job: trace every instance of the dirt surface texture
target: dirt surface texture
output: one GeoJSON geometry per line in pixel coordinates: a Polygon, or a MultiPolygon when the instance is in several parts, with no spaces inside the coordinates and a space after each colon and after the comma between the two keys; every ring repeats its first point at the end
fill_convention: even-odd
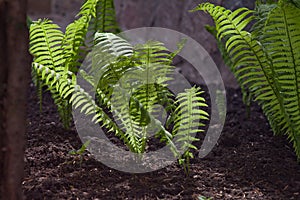
{"type": "Polygon", "coordinates": [[[73,126],[68,132],[62,126],[59,121],[54,103],[48,94],[44,95],[43,110],[39,114],[39,102],[33,85],[30,89],[28,117],[25,178],[23,182],[24,194],[28,200],[39,199],[201,199],[201,197],[209,197],[216,199],[300,199],[300,165],[297,160],[292,147],[284,136],[274,136],[259,106],[255,104],[251,105],[250,117],[246,116],[246,108],[242,102],[240,90],[227,89],[228,110],[226,121],[222,134],[217,144],[209,155],[201,159],[197,157],[191,161],[190,177],[186,176],[182,167],[175,163],[163,169],[145,174],[128,174],[110,168],[97,161],[87,152],[81,156],[68,154],[70,150],[79,149],[82,144],[73,126]]]}

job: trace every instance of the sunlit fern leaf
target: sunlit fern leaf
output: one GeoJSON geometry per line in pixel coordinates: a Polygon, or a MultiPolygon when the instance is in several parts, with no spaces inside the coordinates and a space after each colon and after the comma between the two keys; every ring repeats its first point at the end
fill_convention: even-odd
{"type": "Polygon", "coordinates": [[[261,3],[257,2],[256,4],[254,16],[255,23],[254,24],[251,28],[250,32],[251,32],[253,36],[256,40],[260,40],[263,35],[264,26],[265,26],[267,21],[269,17],[270,11],[276,8],[277,6],[278,5],[274,2],[268,4],[264,3],[261,3]]]}
{"type": "Polygon", "coordinates": [[[131,62],[131,57],[133,54],[133,47],[125,40],[120,37],[115,35],[111,33],[95,33],[95,45],[92,52],[92,63],[90,69],[86,69],[88,74],[94,77],[95,83],[94,87],[102,94],[107,94],[107,98],[110,98],[113,89],[111,86],[116,84],[125,73],[129,69],[133,67],[133,65],[131,62]]]}
{"type": "Polygon", "coordinates": [[[143,84],[134,90],[132,94],[132,101],[130,102],[131,116],[134,120],[138,122],[141,126],[145,126],[149,124],[150,122],[150,118],[148,115],[150,114],[157,118],[161,111],[158,107],[158,111],[154,105],[158,105],[159,99],[157,98],[160,91],[158,90],[157,89],[156,84],[143,84]],[[135,103],[139,101],[139,104],[135,103]],[[138,105],[141,104],[142,106],[138,105]]]}
{"type": "MultiPolygon", "coordinates": [[[[52,70],[53,69],[57,73],[61,74],[63,73],[68,74],[68,71],[76,72],[88,49],[84,47],[84,41],[85,41],[89,23],[91,19],[96,17],[96,8],[100,1],[101,0],[86,0],[77,15],[78,19],[76,20],[67,27],[65,35],[60,31],[58,26],[49,20],[41,20],[34,22],[30,25],[30,51],[34,57],[34,61],[47,67],[52,70]]],[[[71,114],[70,110],[71,106],[69,105],[67,100],[59,98],[59,95],[55,89],[50,85],[45,84],[40,78],[39,76],[33,75],[36,80],[35,82],[38,87],[38,93],[40,97],[40,103],[42,99],[42,88],[44,84],[51,93],[51,94],[54,101],[58,107],[58,111],[62,121],[66,127],[67,121],[71,122],[71,114]]],[[[36,70],[32,70],[34,74],[36,70]]]]}
{"type": "Polygon", "coordinates": [[[112,0],[99,0],[96,7],[96,13],[95,18],[92,19],[89,26],[89,34],[93,37],[96,32],[100,32],[104,33],[108,32],[113,33],[118,33],[121,31],[120,30],[117,23],[116,15],[114,5],[114,1],[112,0]]]}
{"type": "MultiPolygon", "coordinates": [[[[100,77],[95,79],[99,81],[94,83],[97,84],[97,92],[99,92],[106,95],[106,99],[110,99],[112,94],[114,90],[115,85],[119,85],[119,82],[122,76],[128,72],[133,66],[133,65],[130,60],[130,59],[123,57],[123,59],[118,59],[113,63],[106,66],[102,69],[104,71],[98,71],[102,73],[100,77]]],[[[106,105],[104,101],[104,105],[106,105]]]]}
{"type": "Polygon", "coordinates": [[[142,153],[145,151],[149,128],[153,128],[160,132],[160,136],[164,136],[165,140],[170,146],[172,149],[176,150],[172,140],[172,135],[169,131],[165,129],[164,125],[150,112],[146,108],[135,95],[130,92],[130,83],[122,82],[122,85],[117,85],[114,89],[114,93],[111,100],[111,108],[114,114],[116,120],[119,125],[125,133],[125,135],[133,151],[137,153],[142,153]]]}
{"type": "MultiPolygon", "coordinates": [[[[133,152],[138,153],[143,153],[144,149],[144,148],[143,144],[146,139],[146,128],[145,126],[141,126],[138,122],[131,117],[131,109],[129,103],[131,98],[130,93],[127,89],[122,86],[118,86],[114,88],[114,92],[111,99],[111,107],[115,120],[121,129],[125,132],[125,136],[129,142],[131,144],[129,145],[133,150],[133,152]]],[[[138,104],[140,103],[136,101],[134,101],[138,104]]],[[[142,105],[138,106],[142,108],[142,105]]]]}
{"type": "MultiPolygon", "coordinates": [[[[171,75],[175,68],[169,64],[173,62],[169,58],[170,53],[167,53],[167,49],[161,43],[157,42],[152,42],[150,41],[145,44],[136,46],[133,57],[135,67],[128,71],[126,75],[126,80],[130,80],[131,84],[132,91],[132,95],[142,104],[144,109],[148,112],[153,114],[160,112],[154,109],[154,105],[159,103],[160,99],[156,98],[161,95],[162,97],[160,89],[167,86],[167,81],[171,80],[171,75]]],[[[137,115],[137,120],[142,122],[143,115],[137,115]]]]}
{"type": "MultiPolygon", "coordinates": [[[[147,136],[147,127],[151,120],[156,121],[151,114],[153,110],[153,105],[159,102],[157,98],[158,93],[157,88],[154,83],[161,84],[166,84],[166,81],[170,79],[166,76],[175,68],[166,64],[172,62],[168,58],[169,54],[165,52],[167,49],[160,43],[152,42],[141,45],[133,49],[129,43],[123,39],[114,34],[96,34],[95,40],[96,50],[94,56],[93,70],[97,69],[97,71],[102,73],[99,80],[98,88],[101,92],[105,91],[106,97],[111,98],[111,108],[117,121],[124,132],[131,146],[137,154],[145,151],[145,147],[147,136]]],[[[162,125],[157,126],[168,135],[162,125]]]]}
{"type": "Polygon", "coordinates": [[[39,99],[39,106],[40,112],[42,111],[42,107],[43,95],[43,82],[38,75],[37,71],[33,68],[32,67],[31,75],[33,83],[36,87],[36,92],[39,99]]]}
{"type": "MultiPolygon", "coordinates": [[[[59,29],[59,25],[53,24],[51,20],[43,19],[45,20],[40,20],[32,22],[30,28],[30,52],[34,58],[34,62],[47,66],[48,68],[57,70],[64,61],[62,54],[62,50],[60,47],[63,37],[63,33],[59,29]]],[[[33,81],[37,88],[37,92],[40,100],[40,111],[42,108],[42,96],[44,83],[33,68],[32,73],[33,81]]]]}
{"type": "MultiPolygon", "coordinates": [[[[133,49],[132,45],[122,38],[114,34],[110,33],[96,33],[95,36],[94,41],[95,45],[92,52],[93,56],[92,69],[89,70],[89,73],[93,74],[97,74],[100,70],[101,73],[108,70],[109,69],[109,65],[115,63],[117,59],[121,58],[122,57],[131,57],[133,54],[133,49]]],[[[103,75],[99,74],[98,78],[103,75]]]]}
{"type": "MultiPolygon", "coordinates": [[[[280,102],[280,99],[275,98],[279,95],[278,90],[274,85],[274,77],[272,76],[271,63],[267,55],[264,51],[263,48],[259,42],[253,39],[251,33],[248,32],[242,29],[238,29],[235,27],[245,27],[250,20],[245,21],[237,20],[232,20],[231,14],[235,13],[234,16],[236,17],[238,12],[244,10],[244,9],[233,12],[212,4],[200,4],[199,9],[209,12],[215,21],[219,37],[218,38],[220,41],[220,37],[225,38],[229,33],[231,37],[225,41],[225,47],[232,61],[233,65],[231,67],[240,84],[245,87],[250,89],[254,93],[256,98],[261,98],[257,95],[264,94],[268,94],[272,96],[269,100],[272,105],[277,105],[271,110],[280,115],[283,106],[280,102]],[[262,88],[258,94],[256,88],[262,88]],[[243,26],[239,26],[239,22],[243,24],[243,26]],[[222,28],[222,24],[225,24],[225,28],[222,28]],[[224,17],[219,17],[221,15],[224,17]]],[[[283,120],[282,116],[279,120],[283,120]]]]}
{"type": "Polygon", "coordinates": [[[83,60],[83,56],[80,51],[82,46],[84,45],[84,43],[88,27],[88,22],[89,24],[90,17],[86,16],[82,16],[77,20],[67,26],[63,41],[62,43],[63,53],[64,58],[65,62],[64,64],[67,69],[67,70],[71,71],[76,72],[78,68],[80,65],[80,61],[83,60]]]}
{"type": "MultiPolygon", "coordinates": [[[[258,99],[263,97],[264,94],[268,94],[268,103],[264,104],[266,105],[265,112],[269,112],[271,111],[279,117],[273,122],[269,122],[272,124],[277,124],[284,120],[282,113],[284,109],[281,100],[278,89],[274,85],[274,76],[272,75],[271,62],[267,54],[264,50],[259,41],[255,40],[251,34],[243,29],[250,23],[253,18],[250,14],[253,13],[245,8],[239,9],[233,12],[224,8],[208,3],[200,4],[196,10],[202,10],[208,12],[213,18],[215,22],[217,33],[218,31],[217,37],[220,42],[224,42],[224,45],[232,64],[231,68],[238,81],[243,88],[248,88],[254,97],[258,99]],[[239,17],[238,13],[242,13],[244,17],[239,17]],[[245,16],[250,16],[244,20],[245,16]],[[270,109],[270,105],[272,105],[273,109],[270,109]],[[256,89],[260,87],[260,91],[256,89]],[[230,37],[226,36],[230,35],[230,37]]],[[[263,105],[262,101],[259,102],[263,105]]]]}
{"type": "MultiPolygon", "coordinates": [[[[172,77],[175,67],[171,65],[173,58],[180,52],[184,45],[184,41],[178,45],[178,50],[174,52],[169,53],[169,51],[162,43],[155,41],[149,41],[146,43],[135,46],[134,51],[133,59],[137,69],[132,71],[128,78],[129,79],[137,80],[139,85],[133,93],[133,96],[138,99],[148,112],[150,116],[156,118],[162,114],[161,108],[164,108],[168,115],[167,120],[165,124],[167,128],[171,128],[172,121],[176,103],[174,101],[174,95],[167,89],[168,81],[172,80],[172,77]],[[158,107],[155,105],[161,105],[162,107],[158,107]]],[[[165,129],[162,129],[155,134],[163,141],[170,141],[168,134],[165,129]]],[[[143,122],[142,115],[136,115],[135,120],[143,122]]]]}
{"type": "MultiPolygon", "coordinates": [[[[273,64],[274,74],[276,78],[276,85],[282,98],[282,102],[284,106],[285,121],[280,123],[277,125],[280,132],[287,132],[290,139],[293,143],[297,154],[300,158],[300,52],[300,9],[289,3],[282,2],[280,1],[277,7],[271,11],[267,22],[263,30],[264,32],[263,37],[261,41],[269,54],[273,64]]],[[[272,118],[275,117],[270,114],[269,113],[268,118],[272,118]]]]}
{"type": "Polygon", "coordinates": [[[62,124],[65,129],[69,129],[71,124],[72,118],[72,107],[70,103],[69,103],[67,99],[62,99],[58,92],[52,87],[50,87],[49,90],[51,93],[52,99],[53,99],[55,104],[57,107],[58,114],[62,124]]]}
{"type": "Polygon", "coordinates": [[[124,56],[128,57],[133,55],[133,48],[131,44],[129,43],[124,39],[119,36],[112,33],[105,33],[97,32],[95,35],[94,41],[95,43],[95,48],[99,49],[103,52],[109,53],[116,57],[124,56]]]}
{"type": "Polygon", "coordinates": [[[215,22],[219,40],[224,39],[225,47],[233,63],[232,70],[242,86],[249,89],[252,94],[259,103],[268,119],[275,134],[287,133],[289,137],[293,142],[298,157],[300,157],[300,148],[299,143],[300,139],[299,120],[299,51],[299,37],[300,33],[299,28],[299,9],[286,1],[279,1],[275,8],[273,4],[268,5],[270,8],[264,7],[263,21],[259,21],[253,26],[261,29],[258,31],[253,31],[254,35],[242,29],[252,20],[252,16],[245,19],[243,13],[248,12],[244,9],[239,9],[233,12],[211,4],[200,4],[196,10],[202,10],[208,12],[213,18],[215,22]],[[239,17],[239,12],[241,12],[244,17],[239,17]],[[226,38],[227,34],[231,37],[226,38]]]}
{"type": "Polygon", "coordinates": [[[95,20],[97,16],[97,7],[101,0],[86,0],[81,9],[78,15],[76,15],[80,18],[76,20],[67,27],[64,40],[63,39],[64,54],[66,61],[65,65],[72,71],[76,71],[79,65],[80,65],[80,61],[83,60],[83,56],[85,56],[89,50],[89,49],[85,48],[85,53],[83,50],[87,38],[87,34],[90,24],[91,20],[95,20]]]}
{"type": "MultiPolygon", "coordinates": [[[[225,39],[222,41],[218,40],[217,36],[217,32],[216,27],[208,25],[205,26],[205,27],[207,31],[213,35],[217,41],[217,45],[222,56],[222,58],[226,66],[231,67],[231,71],[233,72],[237,69],[232,67],[234,66],[231,59],[231,58],[226,49],[225,45],[223,41],[225,41],[227,40],[225,39]]],[[[242,85],[241,84],[241,88],[243,95],[243,102],[246,104],[248,113],[248,115],[250,111],[251,97],[251,93],[248,91],[249,90],[242,85]]],[[[225,37],[227,38],[227,39],[232,36],[229,35],[225,37]]]]}
{"type": "Polygon", "coordinates": [[[50,68],[53,69],[59,66],[64,62],[61,45],[63,38],[63,33],[59,29],[58,25],[54,24],[49,20],[45,19],[43,20],[39,20],[32,23],[30,27],[30,53],[34,56],[34,61],[50,68]]]}
{"type": "Polygon", "coordinates": [[[85,1],[81,8],[79,13],[78,13],[77,17],[86,16],[96,17],[96,11],[97,3],[101,0],[85,0],[85,1]]]}
{"type": "MultiPolygon", "coordinates": [[[[126,59],[131,56],[133,52],[133,48],[128,42],[121,38],[110,33],[96,33],[95,38],[95,45],[91,54],[91,62],[92,64],[85,68],[84,71],[80,71],[84,78],[96,89],[97,104],[111,110],[111,96],[114,90],[114,85],[116,85],[127,69],[131,67],[130,63],[130,59],[126,59]]],[[[139,152],[138,150],[140,145],[136,144],[133,137],[133,139],[128,140],[132,142],[132,148],[135,152],[139,152]]]]}
{"type": "MultiPolygon", "coordinates": [[[[203,93],[200,88],[196,87],[191,87],[193,88],[187,89],[183,92],[178,94],[176,98],[176,102],[178,106],[175,111],[176,117],[174,123],[174,128],[172,133],[174,136],[175,144],[180,146],[180,152],[184,154],[179,158],[180,164],[189,166],[189,159],[194,157],[191,152],[191,148],[197,150],[197,147],[192,144],[194,142],[199,140],[195,137],[197,133],[203,132],[204,131],[200,128],[204,126],[203,120],[208,120],[208,113],[202,110],[203,107],[207,107],[207,105],[204,98],[200,96],[203,93]]],[[[187,175],[188,173],[188,168],[185,168],[187,175]]]]}
{"type": "Polygon", "coordinates": [[[77,85],[76,76],[71,72],[63,74],[58,73],[45,66],[41,65],[37,63],[33,63],[33,67],[44,81],[54,89],[56,89],[58,93],[62,99],[68,99],[75,110],[76,109],[80,109],[80,112],[84,113],[84,114],[93,116],[92,121],[96,123],[102,123],[102,126],[106,128],[109,132],[113,132],[117,136],[124,140],[125,144],[129,144],[126,138],[124,133],[119,128],[103,110],[103,109],[96,105],[95,101],[93,99],[84,89],[77,85]]]}
{"type": "Polygon", "coordinates": [[[87,34],[89,26],[90,21],[96,17],[96,7],[100,0],[85,0],[85,1],[80,10],[77,16],[79,18],[73,22],[74,23],[69,24],[66,30],[65,36],[63,44],[64,48],[64,56],[65,56],[67,60],[66,62],[66,66],[73,71],[76,71],[79,63],[80,59],[83,59],[83,55],[84,57],[90,49],[84,47],[85,51],[82,51],[82,47],[86,46],[85,45],[85,42],[87,38],[87,34]]]}
{"type": "Polygon", "coordinates": [[[172,80],[172,75],[174,71],[175,67],[171,65],[172,62],[169,51],[161,42],[155,41],[148,41],[147,43],[140,45],[135,45],[135,50],[134,59],[136,62],[137,67],[141,69],[138,74],[136,74],[137,78],[139,75],[141,80],[147,80],[147,84],[155,83],[160,84],[164,86],[168,81],[172,80]]]}

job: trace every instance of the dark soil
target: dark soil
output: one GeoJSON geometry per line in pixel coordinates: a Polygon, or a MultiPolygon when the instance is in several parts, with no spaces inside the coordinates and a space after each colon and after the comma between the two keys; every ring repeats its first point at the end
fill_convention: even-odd
{"type": "Polygon", "coordinates": [[[201,196],[210,197],[214,199],[300,199],[300,166],[291,146],[284,137],[274,136],[259,106],[251,105],[251,116],[247,118],[246,109],[242,102],[240,90],[227,89],[228,109],[226,123],[218,143],[210,154],[203,159],[197,158],[191,162],[191,173],[189,177],[185,176],[183,168],[175,164],[151,173],[134,175],[117,171],[109,168],[97,161],[89,154],[85,153],[81,161],[80,157],[68,154],[70,150],[81,148],[81,142],[74,128],[69,131],[64,130],[57,116],[56,108],[49,95],[45,95],[43,106],[43,111],[39,113],[39,103],[32,86],[29,101],[25,178],[23,184],[23,188],[26,199],[166,199],[197,199],[201,196]]]}

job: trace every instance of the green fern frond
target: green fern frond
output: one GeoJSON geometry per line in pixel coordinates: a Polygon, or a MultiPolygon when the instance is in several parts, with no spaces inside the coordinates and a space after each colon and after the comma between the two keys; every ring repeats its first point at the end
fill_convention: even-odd
{"type": "Polygon", "coordinates": [[[251,28],[251,32],[253,36],[256,40],[260,40],[263,35],[263,31],[267,21],[269,17],[270,12],[277,7],[277,4],[275,2],[267,4],[265,3],[259,3],[257,2],[256,4],[254,16],[255,23],[254,24],[251,28]]]}
{"type": "Polygon", "coordinates": [[[83,16],[76,20],[67,26],[66,30],[62,44],[63,52],[64,59],[65,61],[64,65],[68,71],[76,72],[78,67],[80,66],[80,60],[84,59],[82,54],[81,56],[80,48],[84,46],[85,39],[88,27],[88,25],[90,18],[91,17],[83,16]]]}
{"type": "Polygon", "coordinates": [[[106,94],[106,97],[100,99],[107,99],[103,102],[105,106],[108,98],[109,100],[113,90],[112,86],[118,83],[120,79],[129,69],[133,67],[132,63],[131,58],[133,54],[133,47],[125,40],[111,33],[96,33],[95,38],[95,46],[92,52],[92,62],[91,67],[86,69],[88,74],[92,75],[94,80],[98,80],[94,82],[94,87],[97,88],[98,95],[102,95],[106,94]]]}
{"type": "Polygon", "coordinates": [[[299,46],[300,36],[299,24],[300,18],[300,10],[290,3],[286,1],[279,1],[279,3],[266,5],[259,7],[256,16],[262,16],[253,27],[252,33],[243,30],[253,19],[252,12],[245,8],[239,9],[233,12],[224,8],[207,3],[199,5],[196,10],[202,10],[208,12],[213,18],[216,24],[217,38],[225,44],[225,48],[231,60],[232,64],[231,68],[239,82],[244,88],[248,88],[251,93],[259,103],[268,119],[275,134],[287,133],[294,145],[298,157],[300,157],[300,117],[299,64],[299,46]]]}
{"type": "Polygon", "coordinates": [[[292,0],[292,3],[298,8],[300,8],[300,0],[292,0]]]}
{"type": "MultiPolygon", "coordinates": [[[[262,42],[267,52],[270,52],[270,56],[272,60],[274,72],[276,77],[276,82],[284,107],[285,121],[278,124],[277,130],[287,132],[289,137],[294,144],[298,156],[300,157],[300,53],[300,9],[289,3],[285,3],[280,1],[277,7],[271,11],[268,20],[264,29],[264,34],[262,40],[262,42]]],[[[273,116],[269,116],[269,118],[273,118],[273,116]]]]}
{"type": "MultiPolygon", "coordinates": [[[[141,45],[136,45],[134,53],[133,58],[135,66],[126,75],[126,80],[131,80],[131,88],[135,88],[133,89],[132,94],[143,106],[145,110],[153,115],[160,112],[154,105],[159,104],[161,100],[157,97],[162,97],[162,90],[166,92],[163,88],[167,85],[167,81],[172,79],[170,76],[174,69],[169,63],[173,62],[169,58],[170,54],[165,52],[168,50],[159,42],[151,42],[141,45]]],[[[143,115],[137,115],[137,121],[148,121],[144,119],[143,115]]],[[[168,90],[166,94],[165,98],[169,92],[168,90]]]]}
{"type": "Polygon", "coordinates": [[[120,29],[117,22],[116,17],[114,5],[114,1],[112,0],[98,0],[95,11],[95,16],[91,18],[88,28],[88,32],[86,40],[86,45],[90,48],[92,48],[94,44],[94,38],[96,33],[119,33],[120,29]]]}
{"type": "Polygon", "coordinates": [[[77,17],[85,16],[90,17],[90,16],[92,17],[96,17],[96,11],[97,3],[101,0],[85,0],[85,1],[81,8],[79,13],[78,13],[77,17]]]}
{"type": "MultiPolygon", "coordinates": [[[[49,20],[41,20],[34,22],[30,25],[30,51],[34,58],[34,62],[38,63],[45,66],[59,74],[68,74],[69,70],[76,73],[81,62],[89,49],[84,46],[87,35],[88,27],[90,24],[91,19],[95,18],[100,13],[97,10],[102,1],[98,0],[86,0],[81,8],[76,20],[67,27],[64,35],[60,30],[58,26],[49,20]]],[[[71,120],[71,105],[68,105],[68,100],[60,98],[60,94],[43,80],[39,76],[33,68],[33,77],[37,87],[38,87],[38,93],[40,97],[40,106],[42,101],[42,91],[43,85],[46,85],[48,90],[50,91],[56,105],[62,121],[66,128],[71,120]]],[[[108,16],[107,19],[108,21],[112,18],[108,16]]],[[[109,15],[108,11],[107,15],[109,15]]]]}
{"type": "Polygon", "coordinates": [[[37,63],[33,63],[33,67],[38,73],[42,79],[44,81],[54,89],[55,89],[62,99],[69,100],[74,109],[79,109],[80,107],[80,112],[88,115],[92,115],[93,117],[92,121],[96,123],[102,123],[102,126],[107,128],[108,132],[113,132],[125,142],[130,148],[129,142],[122,131],[103,110],[103,109],[98,106],[90,95],[82,88],[76,83],[76,76],[71,72],[64,74],[57,73],[57,72],[37,63]]]}
{"type": "Polygon", "coordinates": [[[57,107],[57,112],[58,110],[59,117],[65,129],[69,129],[72,121],[72,107],[68,100],[66,99],[62,99],[58,92],[52,87],[48,88],[49,92],[50,91],[52,98],[53,99],[55,104],[57,107]]]}
{"type": "MultiPolygon", "coordinates": [[[[129,102],[131,102],[131,98],[127,89],[121,88],[120,86],[115,88],[114,93],[114,94],[111,100],[111,108],[113,112],[117,122],[120,122],[120,128],[125,132],[125,136],[130,143],[130,145],[135,153],[143,153],[144,151],[144,146],[146,138],[146,128],[145,126],[141,126],[139,122],[135,120],[132,116],[132,111],[129,102]]],[[[135,101],[136,105],[137,103],[139,108],[144,106],[140,105],[138,101],[135,101]]]]}
{"type": "Polygon", "coordinates": [[[104,106],[112,111],[119,125],[120,129],[124,130],[125,134],[124,136],[128,142],[127,146],[134,152],[141,153],[144,151],[145,132],[145,128],[140,126],[131,118],[131,111],[128,106],[130,101],[130,96],[128,96],[128,91],[120,85],[120,80],[127,70],[133,66],[128,58],[132,56],[133,52],[133,47],[125,40],[111,33],[95,33],[95,46],[92,52],[92,63],[90,69],[86,69],[86,73],[90,77],[84,76],[90,80],[94,80],[93,87],[96,88],[98,100],[101,106],[104,106]]]}
{"type": "Polygon", "coordinates": [[[190,148],[190,147],[195,148],[191,146],[191,142],[198,140],[190,136],[190,134],[196,134],[204,131],[198,128],[205,126],[205,124],[199,121],[208,120],[208,113],[202,110],[203,107],[207,107],[205,100],[201,95],[203,93],[199,87],[193,87],[189,89],[186,89],[184,93],[179,93],[176,98],[176,102],[179,106],[175,109],[176,117],[174,124],[173,134],[178,141],[184,141],[182,148],[182,150],[186,150],[190,148]]]}
{"type": "Polygon", "coordinates": [[[141,69],[140,74],[135,74],[142,80],[147,80],[147,84],[156,83],[160,85],[165,86],[168,80],[169,81],[173,79],[171,77],[174,71],[175,67],[170,65],[172,62],[172,57],[168,51],[169,51],[161,42],[155,41],[148,41],[147,43],[140,45],[136,45],[135,48],[134,60],[136,61],[136,65],[141,69]]]}
{"type": "Polygon", "coordinates": [[[99,32],[105,33],[107,32],[114,33],[118,33],[120,32],[120,28],[119,28],[117,23],[115,11],[114,2],[113,0],[101,0],[99,1],[98,1],[96,9],[96,17],[92,19],[91,23],[90,24],[90,29],[89,29],[93,34],[91,35],[94,35],[94,33],[99,32]]]}
{"type": "Polygon", "coordinates": [[[284,120],[282,112],[284,110],[279,93],[278,88],[276,88],[272,68],[272,64],[268,56],[259,41],[253,39],[251,33],[239,28],[243,28],[251,21],[252,17],[247,18],[246,22],[241,20],[244,18],[238,18],[240,20],[232,20],[234,19],[231,15],[237,17],[238,13],[245,10],[245,8],[233,12],[212,4],[200,4],[199,9],[209,12],[215,20],[216,25],[216,29],[218,32],[218,39],[225,43],[225,47],[230,57],[233,64],[231,68],[239,82],[243,87],[248,88],[255,96],[256,100],[260,100],[264,99],[270,101],[264,105],[264,109],[267,115],[271,114],[271,110],[273,115],[278,116],[278,120],[272,124],[276,124],[284,120]],[[222,41],[220,38],[225,38],[228,40],[222,41]],[[231,37],[226,38],[227,34],[231,37]]]}
{"type": "Polygon", "coordinates": [[[63,33],[59,30],[59,26],[52,23],[52,21],[46,19],[44,20],[39,20],[32,23],[30,27],[30,47],[29,52],[34,56],[34,61],[50,68],[50,69],[54,69],[64,63],[63,55],[61,46],[63,38],[63,33]]]}
{"type": "Polygon", "coordinates": [[[148,127],[154,124],[160,131],[167,141],[171,144],[172,135],[156,120],[156,113],[159,113],[156,104],[166,105],[170,108],[171,100],[166,100],[171,96],[164,86],[170,78],[168,77],[175,68],[169,65],[172,61],[170,55],[162,44],[158,42],[149,42],[145,44],[137,46],[133,48],[127,41],[111,33],[96,33],[95,38],[95,48],[93,53],[92,68],[87,74],[91,74],[95,77],[85,77],[89,80],[99,80],[97,84],[97,92],[99,96],[100,104],[109,108],[113,113],[120,125],[120,127],[124,132],[134,152],[141,153],[145,151],[148,127]],[[92,74],[99,73],[95,76],[92,74]]]}
{"type": "Polygon", "coordinates": [[[125,56],[128,57],[133,55],[133,48],[131,44],[126,41],[126,40],[112,33],[105,33],[97,32],[94,38],[95,48],[101,50],[101,52],[108,53],[114,56],[115,57],[125,56]]]}
{"type": "Polygon", "coordinates": [[[95,74],[99,78],[103,79],[102,75],[106,72],[111,71],[115,74],[119,74],[121,75],[115,80],[119,80],[122,75],[119,71],[114,71],[114,68],[122,67],[122,62],[124,62],[123,66],[129,65],[127,58],[133,56],[133,49],[132,45],[125,40],[111,33],[96,33],[94,41],[95,45],[92,54],[93,58],[92,61],[92,67],[89,71],[90,74],[95,74]]]}
{"type": "MultiPolygon", "coordinates": [[[[148,43],[135,49],[133,56],[134,64],[136,65],[128,65],[129,63],[118,62],[118,64],[112,64],[107,66],[111,69],[115,66],[123,66],[128,69],[127,71],[121,70],[113,71],[111,79],[117,81],[114,85],[114,95],[112,98],[112,109],[125,130],[128,138],[137,153],[141,153],[145,151],[145,147],[147,136],[147,127],[151,120],[151,114],[153,110],[153,105],[157,103],[157,92],[154,83],[158,83],[157,79],[152,77],[160,77],[165,75],[163,70],[158,71],[158,64],[165,62],[164,58],[168,55],[160,52],[165,49],[161,44],[155,43],[148,43]],[[114,77],[117,73],[118,77],[114,77]],[[154,75],[154,71],[156,70],[154,75]]],[[[117,52],[113,51],[109,52],[120,56],[117,52]]],[[[164,64],[163,67],[167,67],[164,64]]]]}
{"type": "MultiPolygon", "coordinates": [[[[197,87],[193,87],[189,89],[186,89],[184,93],[179,93],[176,98],[176,102],[179,106],[175,110],[176,115],[174,123],[173,135],[174,135],[175,144],[180,146],[181,153],[185,153],[179,158],[180,165],[181,164],[189,166],[189,159],[194,157],[190,150],[193,149],[197,150],[197,147],[192,144],[194,142],[200,140],[195,137],[197,133],[203,132],[201,127],[205,126],[202,120],[208,120],[208,113],[202,110],[203,107],[207,107],[207,105],[204,98],[200,96],[203,92],[197,87]]],[[[188,169],[185,169],[187,174],[188,174],[188,169]]]]}
{"type": "Polygon", "coordinates": [[[245,8],[239,9],[233,12],[224,8],[207,3],[209,4],[200,4],[197,9],[206,11],[212,16],[216,24],[216,29],[218,32],[218,37],[219,41],[224,43],[225,48],[231,60],[232,65],[230,66],[238,81],[243,88],[248,88],[249,90],[257,100],[266,98],[268,94],[268,103],[266,104],[265,111],[268,112],[272,111],[272,114],[279,116],[277,123],[285,118],[281,115],[283,108],[280,98],[278,89],[274,86],[274,78],[271,66],[272,64],[268,56],[259,41],[255,40],[251,34],[243,29],[250,23],[253,18],[252,15],[244,20],[243,19],[251,13],[252,13],[245,8]],[[238,17],[241,12],[243,17],[238,17]],[[260,91],[256,89],[260,87],[260,91]]]}
{"type": "Polygon", "coordinates": [[[36,87],[37,92],[36,92],[39,99],[39,108],[40,112],[42,112],[42,108],[43,94],[43,86],[44,86],[43,82],[39,77],[37,72],[33,67],[31,73],[32,80],[34,84],[36,87]]]}
{"type": "MultiPolygon", "coordinates": [[[[34,62],[44,65],[51,69],[59,70],[64,62],[61,45],[63,38],[63,33],[59,29],[58,25],[52,23],[52,21],[46,19],[44,20],[39,20],[31,23],[30,30],[30,52],[34,58],[34,62]]],[[[45,84],[38,75],[35,69],[32,69],[32,75],[33,81],[37,88],[38,96],[40,100],[40,110],[42,110],[42,101],[43,87],[45,84]]],[[[56,95],[53,92],[52,95],[56,95]]]]}

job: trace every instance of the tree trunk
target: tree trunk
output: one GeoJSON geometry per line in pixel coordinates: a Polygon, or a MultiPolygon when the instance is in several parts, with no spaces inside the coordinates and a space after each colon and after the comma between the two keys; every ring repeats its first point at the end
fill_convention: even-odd
{"type": "Polygon", "coordinates": [[[22,187],[21,189],[24,169],[24,137],[26,129],[26,111],[27,93],[30,75],[30,57],[28,51],[28,31],[26,25],[26,10],[27,0],[0,0],[0,75],[0,133],[0,199],[10,200],[23,198],[22,187]]]}

